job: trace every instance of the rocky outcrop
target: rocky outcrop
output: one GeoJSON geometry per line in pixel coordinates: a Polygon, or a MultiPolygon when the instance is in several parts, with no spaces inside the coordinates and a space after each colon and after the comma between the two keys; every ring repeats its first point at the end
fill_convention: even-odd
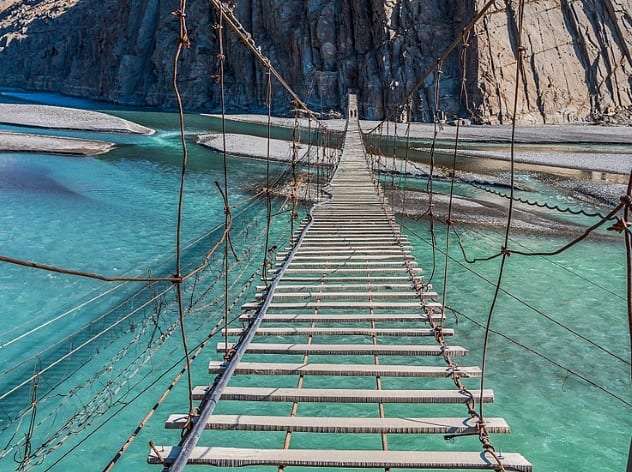
{"type": "MultiPolygon", "coordinates": [[[[290,83],[316,109],[345,110],[347,90],[357,89],[363,118],[381,118],[455,37],[483,0],[235,0],[236,15],[290,83]]],[[[0,85],[52,91],[139,106],[173,107],[175,103],[171,86],[171,64],[178,24],[171,13],[176,7],[176,0],[0,0],[0,85]]],[[[526,59],[524,97],[519,109],[521,121],[533,123],[558,123],[589,120],[630,120],[632,105],[632,0],[528,0],[525,18],[526,59]]],[[[516,0],[481,21],[471,38],[465,55],[455,54],[443,67],[440,84],[441,108],[449,113],[471,114],[477,122],[506,122],[511,110],[515,76],[516,0]]],[[[216,72],[217,37],[212,27],[216,19],[206,0],[189,0],[188,23],[193,46],[184,53],[181,71],[181,87],[188,110],[216,111],[219,100],[218,86],[212,77],[216,72]]],[[[226,82],[229,109],[236,112],[262,110],[266,75],[233,35],[228,34],[226,82]]],[[[430,120],[434,106],[434,89],[432,77],[419,92],[415,105],[416,118],[430,120]]],[[[274,87],[277,111],[288,110],[288,99],[279,87],[274,87]]]]}

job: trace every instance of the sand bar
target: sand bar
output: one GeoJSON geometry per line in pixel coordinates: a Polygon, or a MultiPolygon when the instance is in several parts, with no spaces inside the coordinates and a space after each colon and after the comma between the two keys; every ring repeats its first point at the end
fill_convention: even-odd
{"type": "Polygon", "coordinates": [[[24,104],[0,104],[0,123],[19,126],[103,132],[127,133],[149,135],[154,134],[154,130],[121,118],[95,111],[46,105],[24,104]]]}
{"type": "MultiPolygon", "coordinates": [[[[232,121],[267,125],[267,115],[247,114],[232,114],[226,115],[226,119],[232,121]]],[[[329,119],[327,120],[320,120],[321,123],[331,130],[336,131],[344,131],[346,128],[346,119],[329,119]]],[[[277,127],[294,128],[294,118],[288,117],[273,117],[271,119],[271,125],[277,127]]],[[[310,120],[306,118],[299,118],[298,121],[300,127],[307,129],[311,127],[312,129],[316,130],[319,124],[314,119],[310,120]]],[[[208,116],[217,119],[221,119],[221,115],[213,114],[203,114],[203,116],[208,116]]]]}
{"type": "MultiPolygon", "coordinates": [[[[606,153],[597,151],[593,152],[573,152],[567,153],[554,151],[546,152],[523,150],[517,150],[515,157],[515,162],[525,164],[559,167],[563,168],[581,170],[621,174],[629,174],[632,167],[632,148],[630,153],[606,153]]],[[[468,150],[464,154],[472,158],[481,157],[498,160],[510,161],[510,152],[499,152],[477,151],[468,150]]]]}
{"type": "MultiPolygon", "coordinates": [[[[632,144],[632,127],[627,126],[603,126],[583,124],[573,125],[563,125],[517,126],[516,143],[552,144],[632,144]]],[[[459,132],[460,140],[491,143],[511,143],[511,126],[504,125],[498,126],[473,125],[461,127],[459,132]]],[[[429,140],[433,138],[434,127],[433,123],[411,123],[410,138],[429,140]]],[[[438,131],[438,140],[454,140],[456,133],[456,126],[446,125],[438,131]]],[[[380,123],[376,121],[361,121],[362,131],[367,133],[380,123]]],[[[406,129],[406,124],[398,123],[397,128],[397,134],[401,137],[405,135],[406,129]]],[[[388,135],[392,135],[396,132],[392,121],[389,125],[388,135]]],[[[383,135],[387,135],[386,123],[382,131],[383,135]]]]}
{"type": "MultiPolygon", "coordinates": [[[[267,159],[267,138],[238,134],[226,134],[226,149],[228,154],[235,156],[260,159],[267,159]]],[[[270,159],[275,161],[290,162],[292,159],[293,150],[291,141],[272,139],[270,141],[270,159]]],[[[223,143],[220,134],[204,134],[198,136],[197,143],[221,153],[223,149],[223,143]]],[[[297,144],[298,159],[301,159],[305,154],[310,146],[304,143],[297,144]]],[[[316,146],[311,146],[312,150],[312,159],[316,159],[316,146]]],[[[332,148],[330,152],[335,152],[332,148]]]]}
{"type": "Polygon", "coordinates": [[[107,142],[78,139],[19,133],[4,132],[0,132],[0,152],[32,152],[77,155],[97,155],[107,153],[113,149],[115,145],[107,142]]]}
{"type": "MultiPolygon", "coordinates": [[[[520,143],[549,144],[632,144],[632,127],[627,126],[602,126],[586,124],[561,125],[517,126],[516,141],[520,143]]],[[[496,126],[482,125],[473,125],[460,128],[460,139],[466,141],[493,143],[507,143],[511,141],[511,126],[505,125],[496,126]]],[[[416,122],[411,124],[410,137],[418,139],[432,139],[434,128],[433,123],[424,123],[416,122]]],[[[234,114],[225,116],[228,120],[248,123],[267,124],[267,116],[254,114],[234,114]]],[[[347,123],[344,119],[321,120],[329,129],[336,131],[344,131],[347,123]]],[[[438,139],[445,140],[453,140],[456,133],[456,126],[446,125],[438,132],[438,139]]],[[[292,128],[294,124],[294,119],[285,117],[272,117],[271,122],[273,126],[292,128]]],[[[362,131],[367,133],[381,122],[372,121],[360,120],[362,131]]],[[[403,136],[407,125],[400,122],[397,126],[397,136],[403,136]]],[[[306,129],[309,125],[308,120],[301,118],[299,122],[300,126],[306,129]]],[[[394,135],[395,127],[392,121],[389,125],[389,135],[394,135]]],[[[205,114],[211,117],[220,119],[222,115],[205,114]]],[[[315,128],[315,121],[311,119],[311,126],[315,128]]],[[[383,134],[386,135],[386,123],[383,128],[383,134]]]]}

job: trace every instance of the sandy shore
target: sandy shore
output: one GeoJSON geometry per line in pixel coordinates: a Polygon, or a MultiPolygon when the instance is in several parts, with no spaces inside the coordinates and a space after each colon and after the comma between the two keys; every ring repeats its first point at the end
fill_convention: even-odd
{"type": "MultiPolygon", "coordinates": [[[[226,134],[226,149],[228,154],[241,157],[260,159],[267,159],[267,138],[237,134],[226,134]]],[[[291,141],[272,139],[270,141],[270,159],[275,161],[286,162],[291,162],[293,151],[291,141]]],[[[198,136],[197,143],[221,153],[223,149],[223,143],[220,134],[204,134],[198,136]]],[[[310,146],[303,143],[298,143],[298,159],[302,159],[307,152],[310,146]]],[[[316,159],[316,147],[312,145],[312,159],[316,159]]],[[[329,148],[330,152],[337,152],[336,150],[329,148]]]]}
{"type": "MultiPolygon", "coordinates": [[[[549,144],[627,144],[632,145],[632,127],[618,126],[562,125],[518,126],[515,140],[520,143],[549,144]]],[[[474,125],[460,128],[460,140],[485,143],[509,143],[511,139],[511,126],[488,126],[474,125]]],[[[435,126],[431,123],[411,123],[410,137],[417,139],[432,139],[435,126]]],[[[268,116],[252,114],[225,115],[231,121],[265,124],[268,116]]],[[[322,120],[326,126],[335,131],[344,131],[346,126],[346,119],[322,120]]],[[[442,140],[451,140],[455,138],[456,130],[455,126],[446,125],[438,134],[438,138],[442,140]]],[[[272,117],[272,125],[292,128],[294,124],[294,118],[272,117]]],[[[360,124],[363,131],[368,132],[380,123],[376,121],[360,120],[360,124]]],[[[403,136],[407,125],[399,123],[397,127],[398,136],[403,136]]],[[[300,126],[307,128],[309,124],[307,119],[299,119],[300,126]]],[[[389,123],[389,134],[393,135],[395,131],[394,124],[389,123]]],[[[222,118],[218,114],[205,114],[215,118],[222,118]]],[[[382,132],[386,135],[386,124],[382,132]]]]}
{"type": "MultiPolygon", "coordinates": [[[[232,115],[226,115],[227,119],[232,121],[248,123],[267,124],[268,115],[244,114],[232,115]]],[[[322,123],[330,129],[334,131],[344,131],[346,128],[346,119],[332,119],[330,120],[321,120],[322,123]]],[[[278,127],[293,128],[294,126],[294,118],[278,117],[272,117],[271,122],[272,126],[278,127]]],[[[310,120],[303,118],[299,118],[299,126],[306,129],[310,128],[310,120]]],[[[221,119],[221,115],[213,114],[202,114],[202,116],[209,116],[217,119],[221,119]]],[[[317,127],[315,120],[311,120],[311,128],[316,129],[317,127]]]]}
{"type": "MultiPolygon", "coordinates": [[[[516,149],[515,158],[516,163],[554,167],[588,171],[622,174],[628,175],[632,167],[632,150],[628,152],[611,153],[598,151],[590,152],[561,152],[553,150],[549,151],[538,151],[523,149],[516,149]]],[[[463,151],[460,155],[475,159],[479,157],[505,161],[510,161],[510,149],[503,151],[483,151],[469,150],[463,151]]]]}
{"type": "MultiPolygon", "coordinates": [[[[544,126],[518,127],[516,135],[516,139],[519,144],[516,155],[516,162],[523,164],[619,174],[628,174],[632,168],[632,127],[583,125],[548,125],[544,126]]],[[[511,126],[469,126],[460,128],[460,138],[465,145],[461,155],[471,159],[484,158],[496,160],[509,161],[509,148],[508,144],[511,140],[511,126]]],[[[415,139],[432,140],[434,129],[433,123],[412,123],[410,135],[415,139]]],[[[437,152],[452,152],[452,148],[445,147],[445,141],[454,140],[456,131],[455,126],[446,126],[439,132],[438,137],[444,144],[437,147],[437,152]]],[[[262,115],[245,114],[226,116],[232,121],[262,124],[266,122],[267,116],[262,115]]],[[[292,118],[273,117],[272,121],[275,126],[292,127],[294,122],[292,118]]],[[[345,129],[345,119],[325,121],[332,130],[342,131],[345,129]]],[[[361,126],[366,133],[379,122],[361,121],[361,126]]],[[[405,125],[398,124],[398,135],[402,145],[404,137],[405,125]]],[[[389,126],[389,135],[394,135],[395,130],[392,122],[389,126]]],[[[301,119],[299,124],[306,128],[309,120],[301,119]]],[[[418,151],[427,150],[418,146],[412,148],[418,151]]]]}
{"type": "Polygon", "coordinates": [[[127,133],[149,135],[154,134],[154,130],[123,119],[95,111],[53,106],[25,104],[0,104],[0,123],[19,126],[89,131],[127,133]]]}
{"type": "Polygon", "coordinates": [[[112,150],[115,146],[114,144],[100,141],[94,141],[72,138],[67,138],[19,133],[0,132],[0,152],[34,152],[76,155],[97,155],[106,153],[112,150]]]}
{"type": "MultiPolygon", "coordinates": [[[[620,126],[573,125],[543,125],[539,126],[518,126],[516,133],[516,142],[523,143],[548,144],[632,144],[632,127],[620,126]]],[[[490,126],[474,125],[459,128],[460,140],[491,143],[511,143],[511,126],[490,126]]],[[[410,138],[421,139],[433,139],[434,125],[430,123],[411,123],[410,138]]],[[[456,133],[456,126],[445,125],[443,129],[438,131],[438,139],[445,140],[454,140],[456,133]]],[[[365,134],[380,123],[376,121],[361,121],[361,127],[365,134]]],[[[397,127],[397,136],[404,136],[406,125],[400,123],[397,127]]],[[[389,123],[389,135],[393,135],[395,131],[393,123],[389,123]]],[[[386,125],[384,125],[382,134],[386,135],[386,125]]]]}

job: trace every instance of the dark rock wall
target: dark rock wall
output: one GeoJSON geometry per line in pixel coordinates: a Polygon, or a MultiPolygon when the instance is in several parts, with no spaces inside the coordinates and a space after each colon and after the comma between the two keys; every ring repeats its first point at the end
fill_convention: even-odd
{"type": "MultiPolygon", "coordinates": [[[[381,119],[427,66],[431,65],[485,0],[235,0],[236,15],[292,86],[316,109],[344,110],[348,88],[358,90],[362,117],[381,119]]],[[[0,85],[52,91],[139,106],[174,107],[171,73],[178,20],[170,13],[178,6],[176,0],[0,0],[0,85]]],[[[527,3],[524,38],[528,53],[524,72],[526,80],[520,111],[521,121],[536,123],[600,119],[605,115],[629,119],[632,100],[632,0],[532,0],[527,3]]],[[[478,122],[504,122],[509,118],[515,73],[516,0],[509,7],[489,16],[477,28],[464,59],[455,54],[443,67],[440,91],[441,108],[450,113],[471,114],[478,122]]],[[[187,110],[217,111],[218,87],[212,76],[217,73],[215,17],[206,0],[189,0],[187,19],[193,46],[184,53],[180,75],[187,110]]],[[[266,76],[248,51],[227,31],[227,98],[230,111],[262,111],[266,76]]],[[[416,119],[431,120],[435,88],[431,77],[415,99],[416,119]]],[[[287,96],[275,86],[276,111],[288,110],[287,96]]]]}

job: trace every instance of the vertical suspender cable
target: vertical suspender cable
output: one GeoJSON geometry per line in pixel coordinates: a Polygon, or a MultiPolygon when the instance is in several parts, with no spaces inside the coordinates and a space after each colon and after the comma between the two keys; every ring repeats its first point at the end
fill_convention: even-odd
{"type": "Polygon", "coordinates": [[[411,104],[408,100],[406,107],[407,126],[406,127],[405,151],[404,162],[403,178],[400,178],[400,182],[404,182],[400,184],[402,195],[402,212],[405,217],[406,215],[406,202],[407,204],[405,184],[406,183],[410,144],[410,132],[412,117],[412,113],[411,104]]]}
{"type": "MultiPolygon", "coordinates": [[[[452,162],[449,200],[447,216],[445,221],[446,227],[446,231],[444,271],[444,276],[442,294],[442,302],[445,307],[447,305],[446,298],[447,300],[448,273],[449,259],[450,237],[450,232],[452,223],[451,219],[453,202],[456,166],[459,144],[460,123],[457,119],[455,142],[454,152],[452,162]]],[[[440,320],[440,325],[443,325],[443,319],[440,320]]]]}
{"type": "Polygon", "coordinates": [[[430,229],[432,245],[432,269],[429,278],[429,282],[433,280],[436,270],[436,236],[434,228],[434,201],[433,178],[435,163],[435,154],[438,131],[438,124],[440,108],[440,84],[442,72],[442,60],[438,59],[436,64],[434,88],[433,131],[433,137],[430,152],[430,164],[429,175],[427,184],[428,200],[428,207],[426,213],[430,219],[430,229]]]}
{"type": "Polygon", "coordinates": [[[190,357],[184,323],[184,311],[182,295],[181,254],[181,236],[184,202],[185,179],[188,162],[188,150],[185,135],[184,112],[183,104],[178,84],[179,61],[183,49],[190,47],[186,21],[186,14],[187,0],[180,0],[179,7],[174,13],[179,22],[179,32],[178,43],[173,61],[173,72],[172,83],[177,102],[178,110],[180,138],[182,149],[182,157],[176,227],[176,245],[175,249],[176,265],[176,273],[174,279],[176,294],[180,329],[187,370],[187,378],[189,390],[188,400],[189,404],[189,415],[193,413],[192,384],[190,369],[190,357]]]}
{"type": "Polygon", "coordinates": [[[271,202],[270,177],[270,155],[271,133],[272,93],[272,76],[270,68],[266,71],[267,79],[266,97],[267,105],[267,136],[266,159],[266,187],[265,191],[266,195],[266,231],[262,272],[262,277],[267,285],[268,267],[268,262],[269,240],[270,232],[272,207],[271,202]]]}
{"type": "Polygon", "coordinates": [[[513,208],[515,157],[515,143],[517,112],[519,97],[519,93],[522,80],[522,67],[524,55],[524,50],[522,39],[524,12],[524,0],[519,0],[518,19],[515,84],[514,95],[512,121],[511,149],[510,154],[510,183],[511,185],[509,205],[503,246],[501,249],[502,253],[500,266],[495,290],[489,311],[487,319],[483,344],[483,354],[481,368],[480,395],[479,410],[480,420],[484,425],[483,404],[482,400],[487,363],[489,336],[495,307],[497,302],[503,278],[506,261],[510,253],[508,247],[511,227],[513,208]]]}
{"type": "MultiPolygon", "coordinates": [[[[632,235],[626,226],[630,220],[630,204],[632,201],[632,171],[630,175],[626,194],[627,200],[624,211],[623,222],[626,253],[626,264],[627,276],[626,280],[627,286],[627,299],[628,319],[630,339],[631,355],[631,362],[632,360],[632,235]]],[[[630,459],[632,462],[632,453],[630,459]]]]}
{"type": "MultiPolygon", "coordinates": [[[[224,230],[226,233],[229,229],[230,209],[228,195],[228,167],[226,149],[225,105],[225,84],[224,79],[225,67],[224,41],[223,36],[224,14],[224,10],[220,8],[218,32],[219,56],[218,54],[220,73],[220,93],[222,141],[223,169],[223,193],[225,208],[224,207],[225,219],[224,230]]],[[[224,307],[223,311],[224,327],[225,358],[230,358],[231,354],[228,348],[228,311],[229,293],[229,259],[228,255],[230,242],[230,236],[226,234],[224,245],[224,262],[223,266],[224,276],[224,307]]]]}

